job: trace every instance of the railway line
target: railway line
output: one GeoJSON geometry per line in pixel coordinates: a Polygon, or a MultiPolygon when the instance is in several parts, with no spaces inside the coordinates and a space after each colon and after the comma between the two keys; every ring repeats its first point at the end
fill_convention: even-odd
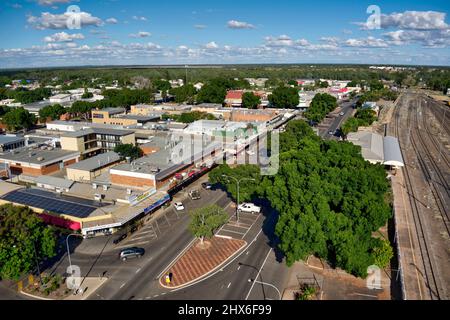
{"type": "Polygon", "coordinates": [[[448,238],[449,234],[448,208],[446,204],[449,198],[449,192],[447,180],[442,170],[443,166],[448,168],[448,162],[444,161],[438,164],[431,146],[436,149],[438,141],[430,133],[429,123],[425,117],[430,113],[427,107],[419,118],[419,112],[421,108],[421,101],[419,96],[413,95],[411,100],[411,96],[408,92],[401,97],[394,112],[393,130],[400,143],[403,157],[407,164],[404,168],[405,187],[408,192],[414,226],[418,241],[418,249],[423,269],[422,275],[425,285],[419,286],[421,291],[420,296],[426,299],[438,300],[447,298],[445,281],[442,281],[436,261],[436,255],[433,251],[433,242],[430,238],[431,233],[429,223],[431,205],[422,203],[411,170],[410,162],[412,157],[410,152],[405,152],[410,145],[424,178],[425,187],[429,188],[433,201],[441,218],[434,221],[441,221],[448,238]],[[409,133],[405,136],[401,129],[402,111],[407,112],[406,119],[406,127],[409,133]],[[442,194],[441,189],[446,190],[442,194]]]}

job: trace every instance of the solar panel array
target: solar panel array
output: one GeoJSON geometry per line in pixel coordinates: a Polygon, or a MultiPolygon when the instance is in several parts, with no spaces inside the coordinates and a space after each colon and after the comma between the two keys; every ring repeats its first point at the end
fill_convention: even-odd
{"type": "Polygon", "coordinates": [[[86,218],[99,207],[88,203],[90,201],[81,199],[57,196],[53,193],[35,189],[20,189],[7,194],[1,198],[3,199],[12,202],[32,207],[43,209],[49,212],[74,216],[80,218],[86,218]]]}

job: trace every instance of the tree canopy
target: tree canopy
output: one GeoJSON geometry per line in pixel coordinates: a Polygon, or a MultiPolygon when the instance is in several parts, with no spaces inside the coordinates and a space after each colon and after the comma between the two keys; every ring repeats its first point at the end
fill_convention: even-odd
{"type": "Polygon", "coordinates": [[[242,98],[242,107],[246,108],[253,109],[257,108],[261,103],[261,98],[253,93],[251,92],[244,92],[242,98]]]}
{"type": "Polygon", "coordinates": [[[137,146],[135,146],[131,144],[119,144],[114,148],[114,152],[118,153],[122,158],[130,157],[132,161],[133,160],[137,159],[143,156],[143,151],[137,146]]]}
{"type": "Polygon", "coordinates": [[[192,104],[195,100],[195,96],[197,92],[196,88],[191,84],[188,84],[183,86],[175,88],[170,89],[169,92],[170,94],[175,96],[175,102],[180,103],[188,103],[192,104]]]}
{"type": "Polygon", "coordinates": [[[10,110],[10,111],[3,115],[2,119],[2,123],[6,125],[9,131],[15,131],[23,129],[31,129],[35,125],[36,121],[36,117],[23,108],[22,107],[18,108],[14,108],[10,110]]]}
{"type": "Polygon", "coordinates": [[[280,86],[273,90],[272,94],[269,97],[269,101],[274,107],[279,108],[295,108],[299,105],[299,100],[298,89],[284,86],[280,86]]]}
{"type": "Polygon", "coordinates": [[[30,208],[26,207],[14,206],[10,204],[0,206],[0,277],[6,279],[12,279],[16,280],[23,274],[31,271],[35,265],[35,252],[38,260],[49,257],[53,257],[56,253],[56,242],[55,231],[51,226],[46,226],[30,208]]]}
{"type": "Polygon", "coordinates": [[[213,236],[215,230],[224,224],[225,224],[228,219],[228,216],[224,209],[216,205],[211,205],[206,207],[196,209],[191,212],[191,221],[189,225],[189,229],[193,234],[196,237],[201,239],[201,242],[203,242],[204,238],[209,238],[213,236]]]}
{"type": "Polygon", "coordinates": [[[243,184],[240,198],[247,200],[257,197],[267,198],[280,215],[274,232],[280,239],[279,247],[285,254],[288,265],[312,255],[325,259],[335,266],[343,269],[357,276],[366,277],[367,268],[375,262],[375,249],[382,247],[379,239],[373,238],[372,233],[384,225],[391,216],[391,208],[384,195],[389,191],[389,186],[383,166],[370,164],[362,158],[359,147],[347,142],[325,141],[316,136],[304,121],[296,120],[290,122],[280,137],[280,167],[277,175],[259,177],[259,168],[255,166],[238,166],[233,169],[224,164],[211,172],[211,181],[222,181],[230,193],[235,193],[235,183],[223,180],[222,174],[232,175],[238,178],[251,176],[257,179],[256,183],[243,184]]]}
{"type": "Polygon", "coordinates": [[[337,99],[329,94],[323,93],[325,94],[317,93],[313,99],[308,109],[305,113],[305,117],[309,120],[316,122],[321,122],[326,116],[330,112],[337,108],[337,99]]]}
{"type": "Polygon", "coordinates": [[[60,116],[66,113],[68,111],[64,107],[58,104],[53,105],[47,106],[39,110],[39,115],[40,119],[45,121],[49,118],[52,120],[56,120],[60,118],[60,116]]]}

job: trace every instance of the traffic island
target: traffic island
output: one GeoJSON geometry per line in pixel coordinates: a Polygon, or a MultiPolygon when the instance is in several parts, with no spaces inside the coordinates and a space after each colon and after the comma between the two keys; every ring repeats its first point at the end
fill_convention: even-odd
{"type": "Polygon", "coordinates": [[[246,246],[247,242],[243,240],[215,236],[201,244],[201,240],[196,240],[166,271],[160,279],[161,286],[169,289],[173,289],[183,287],[193,283],[197,281],[218,269],[241,250],[246,246]],[[171,281],[166,281],[168,277],[171,281]]]}

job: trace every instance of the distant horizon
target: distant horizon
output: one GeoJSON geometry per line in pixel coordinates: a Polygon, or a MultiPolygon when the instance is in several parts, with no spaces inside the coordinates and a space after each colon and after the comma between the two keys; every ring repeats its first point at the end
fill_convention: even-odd
{"type": "Polygon", "coordinates": [[[450,68],[450,65],[430,65],[408,64],[384,64],[380,63],[376,64],[354,63],[231,63],[227,64],[164,64],[132,65],[134,64],[126,65],[84,65],[62,66],[38,67],[8,68],[0,68],[0,73],[4,71],[17,71],[36,70],[67,69],[81,69],[85,68],[88,69],[103,68],[107,69],[116,68],[134,68],[147,69],[145,68],[153,69],[162,68],[185,69],[186,66],[196,68],[207,68],[230,67],[235,66],[239,67],[252,66],[322,66],[356,66],[360,67],[367,66],[405,67],[412,68],[412,67],[423,68],[441,68],[445,69],[450,68]]]}

